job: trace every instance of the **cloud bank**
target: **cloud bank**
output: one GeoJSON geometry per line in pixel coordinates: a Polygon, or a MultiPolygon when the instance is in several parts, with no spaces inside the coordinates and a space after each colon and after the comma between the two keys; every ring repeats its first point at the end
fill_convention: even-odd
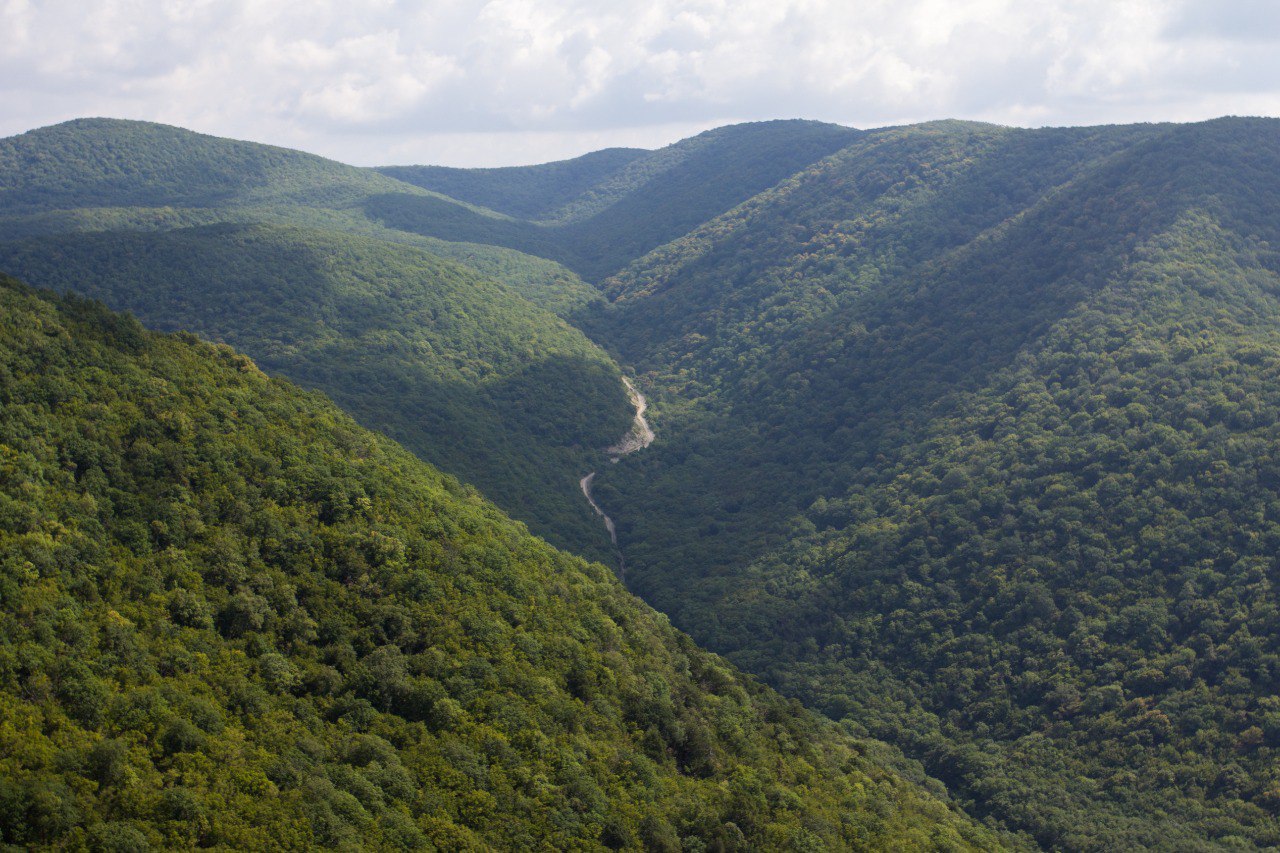
{"type": "Polygon", "coordinates": [[[0,133],[13,133],[76,116],[104,115],[161,121],[219,134],[292,145],[356,163],[441,162],[468,165],[534,162],[614,144],[655,145],[726,122],[784,117],[814,118],[865,127],[952,116],[1026,125],[1200,119],[1229,113],[1280,114],[1280,5],[1268,0],[833,0],[433,0],[316,0],[0,0],[0,133]]]}

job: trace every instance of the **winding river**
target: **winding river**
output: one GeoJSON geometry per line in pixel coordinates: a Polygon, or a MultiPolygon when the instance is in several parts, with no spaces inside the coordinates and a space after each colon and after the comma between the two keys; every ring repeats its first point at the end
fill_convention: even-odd
{"type": "MultiPolygon", "coordinates": [[[[653,442],[655,435],[645,416],[647,401],[643,394],[624,376],[623,380],[635,409],[635,416],[630,430],[614,445],[606,449],[612,463],[617,463],[622,457],[646,448],[653,442]]],[[[603,520],[605,526],[616,549],[617,545],[616,527],[614,522],[603,510],[593,498],[591,487],[597,472],[593,471],[580,479],[581,490],[592,508],[603,520]]],[[[619,551],[619,576],[625,582],[625,560],[619,551]]]]}

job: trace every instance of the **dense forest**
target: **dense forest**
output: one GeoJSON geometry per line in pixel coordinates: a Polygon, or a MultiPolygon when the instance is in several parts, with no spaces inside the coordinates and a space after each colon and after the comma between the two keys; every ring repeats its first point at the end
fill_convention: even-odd
{"type": "MultiPolygon", "coordinates": [[[[633,159],[611,174],[604,174],[557,209],[526,219],[499,219],[480,209],[464,207],[441,197],[395,193],[373,197],[364,209],[369,217],[392,228],[450,240],[490,243],[557,260],[592,282],[620,270],[631,261],[745,201],[814,162],[842,148],[858,135],[857,131],[835,125],[805,121],[771,121],[722,127],[633,159]]],[[[498,193],[495,182],[504,178],[514,199],[521,199],[543,180],[545,166],[494,170],[466,170],[470,176],[404,167],[385,171],[430,188],[461,193],[460,198],[486,199],[498,193]]]]}
{"type": "Polygon", "coordinates": [[[408,183],[517,218],[532,220],[555,218],[558,211],[613,177],[624,167],[652,153],[643,149],[614,148],[597,151],[569,160],[524,167],[470,169],[433,166],[395,166],[377,168],[378,172],[408,183]]]}
{"type": "Polygon", "coordinates": [[[606,569],[551,549],[466,487],[356,424],[323,398],[270,378],[229,347],[147,332],[136,321],[74,296],[57,299],[0,279],[0,840],[11,845],[126,850],[155,848],[646,849],[657,850],[963,848],[992,846],[996,839],[871,758],[874,750],[704,653],[624,590],[606,569]]]}
{"type": "MultiPolygon", "coordinates": [[[[465,488],[357,430],[386,464],[343,455],[342,493],[391,501],[374,514],[327,515],[330,493],[251,454],[255,471],[290,486],[286,496],[170,435],[178,450],[133,455],[125,439],[108,441],[128,477],[156,476],[164,513],[85,486],[47,505],[94,516],[120,547],[186,553],[181,570],[116,550],[105,592],[54,558],[17,560],[33,591],[95,611],[102,650],[115,612],[133,627],[162,625],[166,599],[198,578],[208,620],[189,626],[267,699],[316,708],[307,764],[270,781],[274,797],[304,811],[317,773],[361,802],[364,817],[309,818],[307,840],[364,837],[394,810],[437,845],[701,849],[1023,845],[1066,850],[1267,848],[1280,845],[1280,597],[1280,121],[1230,118],[1196,124],[1022,130],[954,120],[867,131],[796,121],[732,125],[650,152],[622,148],[541,166],[470,170],[411,165],[364,171],[294,152],[134,122],[79,121],[0,141],[0,269],[133,311],[146,325],[230,344],[257,362],[185,338],[160,338],[73,298],[55,304],[10,286],[9,301],[111,349],[121,328],[184,364],[239,366],[236,379],[323,414],[280,421],[356,431],[322,401],[260,378],[257,367],[325,392],[357,419],[468,482],[547,541],[616,566],[616,553],[575,485],[594,469],[593,497],[615,521],[629,589],[726,662],[706,655],[629,597],[605,572],[536,543],[465,488]],[[359,703],[410,774],[416,754],[449,768],[484,764],[458,792],[488,791],[502,832],[384,792],[381,812],[339,778],[348,703],[359,703]],[[441,533],[477,545],[499,529],[503,556],[425,557],[430,584],[404,587],[405,563],[384,566],[360,537],[368,526],[420,555],[436,554],[409,525],[416,487],[378,485],[387,467],[490,521],[441,533]],[[169,534],[185,518],[234,529],[242,573],[231,576],[169,534]],[[624,373],[649,397],[655,444],[610,466],[605,449],[628,428],[624,373]],[[431,703],[448,701],[514,753],[464,739],[469,752],[449,752],[431,703]],[[408,692],[429,681],[426,706],[361,684],[398,682],[359,668],[389,642],[400,649],[408,692]],[[643,655],[654,655],[674,717],[634,711],[643,655]],[[307,530],[277,535],[257,515],[219,516],[227,502],[265,500],[307,530]],[[234,471],[251,491],[202,499],[187,470],[234,471]],[[227,631],[227,609],[243,590],[273,607],[258,628],[227,631]],[[459,670],[438,660],[465,639],[492,668],[455,691],[459,670]],[[314,599],[345,628],[292,634],[288,613],[314,599]],[[393,635],[374,603],[387,598],[432,629],[393,635]],[[749,766],[765,809],[752,819],[730,806],[749,766]],[[297,677],[283,693],[267,686],[263,655],[284,657],[297,677]],[[579,652],[526,654],[516,629],[534,631],[542,650],[569,636],[579,652]],[[825,723],[735,673],[734,665],[835,722],[825,723]],[[519,684],[530,671],[553,686],[557,712],[519,684]],[[475,631],[444,601],[506,620],[475,631]],[[518,739],[514,719],[530,720],[559,751],[518,739]],[[570,789],[564,746],[594,788],[570,789]],[[364,574],[328,577],[354,553],[364,574]],[[314,689],[320,665],[341,688],[314,689]]],[[[160,741],[167,717],[142,735],[77,718],[52,671],[42,670],[46,706],[61,708],[82,752],[61,759],[47,723],[24,723],[51,743],[25,771],[86,796],[62,837],[77,845],[97,820],[122,821],[157,844],[169,830],[104,794],[85,751],[98,738],[121,740],[163,780],[180,776],[160,741]]],[[[24,452],[50,461],[37,482],[81,484],[80,459],[46,436],[24,452]]],[[[230,686],[213,685],[237,749],[263,748],[230,686]]],[[[18,486],[10,511],[31,523],[54,512],[18,486]]],[[[39,631],[6,611],[41,650],[67,643],[60,622],[39,631]]],[[[101,689],[127,694],[137,680],[111,658],[101,689]]],[[[54,393],[38,417],[72,417],[71,391],[54,393]]],[[[55,659],[14,651],[16,679],[55,659]]],[[[258,417],[243,443],[284,441],[258,417]]],[[[33,440],[43,434],[24,413],[8,429],[33,440]]],[[[188,678],[155,658],[156,678],[188,678]]],[[[231,796],[221,780],[198,796],[231,796]]]]}
{"type": "Polygon", "coordinates": [[[1276,366],[1280,363],[1279,152],[1276,121],[1225,120],[1201,125],[1032,132],[947,123],[877,133],[647,258],[607,283],[616,308],[595,329],[648,379],[661,439],[649,452],[602,473],[596,499],[616,511],[631,584],[702,642],[836,718],[851,718],[920,759],[975,811],[1028,832],[1047,848],[1091,849],[1280,843],[1271,725],[1278,668],[1277,579],[1276,366]]]}
{"type": "Polygon", "coordinates": [[[371,236],[383,240],[414,245],[461,262],[493,277],[544,307],[579,305],[599,299],[596,291],[559,264],[499,246],[472,242],[449,242],[419,234],[389,229],[370,219],[363,209],[377,199],[384,203],[399,196],[438,201],[445,209],[475,214],[486,220],[506,221],[507,217],[382,175],[304,153],[260,144],[223,139],[154,123],[105,119],[80,119],[0,140],[0,238],[8,239],[105,230],[165,230],[224,222],[286,224],[371,236]]]}
{"type": "Polygon", "coordinates": [[[599,452],[627,430],[632,411],[616,364],[578,331],[491,280],[420,249],[359,236],[283,226],[225,224],[154,232],[110,232],[50,236],[0,245],[0,268],[41,286],[78,292],[130,311],[149,326],[167,331],[187,330],[209,340],[225,342],[253,357],[264,369],[325,392],[365,426],[387,434],[421,457],[473,484],[559,545],[572,545],[581,553],[611,560],[605,533],[577,490],[577,477],[598,463],[599,452]]]}
{"type": "Polygon", "coordinates": [[[220,139],[157,124],[104,120],[79,120],[0,141],[0,268],[36,285],[80,292],[134,313],[153,328],[188,331],[242,349],[267,369],[328,393],[365,425],[391,435],[423,458],[475,485],[542,536],[589,557],[614,560],[607,536],[578,491],[577,481],[627,427],[631,408],[616,363],[578,331],[550,315],[571,315],[603,300],[598,292],[560,264],[499,247],[446,241],[385,229],[365,218],[360,208],[371,198],[400,194],[437,198],[426,191],[378,174],[287,149],[220,139]]]}

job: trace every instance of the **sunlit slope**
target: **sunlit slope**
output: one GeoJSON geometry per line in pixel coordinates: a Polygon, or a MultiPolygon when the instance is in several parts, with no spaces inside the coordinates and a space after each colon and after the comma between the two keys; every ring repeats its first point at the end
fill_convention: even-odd
{"type": "Polygon", "coordinates": [[[0,816],[0,840],[17,846],[115,849],[232,848],[579,849],[956,849],[993,844],[990,837],[934,798],[863,758],[860,744],[702,652],[623,590],[607,570],[548,548],[469,489],[353,422],[324,399],[268,377],[230,348],[146,332],[137,322],[71,297],[52,301],[7,280],[0,283],[0,816]]]}

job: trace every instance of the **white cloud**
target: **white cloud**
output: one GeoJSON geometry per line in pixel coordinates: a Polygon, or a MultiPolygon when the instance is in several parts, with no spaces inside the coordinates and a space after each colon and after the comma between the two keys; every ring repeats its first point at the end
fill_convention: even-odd
{"type": "Polygon", "coordinates": [[[904,0],[529,0],[436,0],[423,4],[378,0],[0,0],[0,132],[14,132],[80,115],[112,115],[170,122],[210,132],[297,146],[360,163],[397,161],[514,162],[580,153],[599,141],[654,140],[655,128],[700,128],[735,120],[801,116],[867,126],[953,116],[1024,124],[1197,119],[1234,111],[1280,113],[1280,7],[1271,0],[904,0]]]}

